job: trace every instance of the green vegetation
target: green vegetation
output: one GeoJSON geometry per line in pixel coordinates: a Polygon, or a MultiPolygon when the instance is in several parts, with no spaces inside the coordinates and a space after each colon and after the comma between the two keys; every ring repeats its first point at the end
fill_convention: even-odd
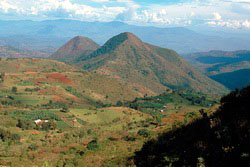
{"type": "Polygon", "coordinates": [[[96,139],[91,141],[90,141],[87,146],[88,149],[91,150],[95,150],[99,148],[100,147],[96,139]]]}
{"type": "Polygon", "coordinates": [[[150,133],[148,129],[142,129],[138,131],[138,135],[145,137],[149,137],[150,135],[150,133]]]}
{"type": "Polygon", "coordinates": [[[25,120],[34,120],[38,119],[45,120],[52,120],[59,121],[61,120],[59,116],[55,114],[57,112],[52,110],[48,111],[38,110],[36,111],[15,111],[10,113],[9,116],[13,117],[15,119],[19,119],[21,118],[25,120]]]}
{"type": "Polygon", "coordinates": [[[137,98],[133,101],[129,102],[125,102],[124,105],[125,106],[147,113],[154,114],[166,112],[171,112],[173,109],[172,105],[173,106],[174,104],[174,109],[178,109],[181,107],[195,106],[206,107],[210,107],[216,104],[217,102],[214,97],[211,97],[204,94],[187,89],[182,89],[184,90],[172,91],[166,91],[165,93],[161,94],[158,96],[147,97],[141,98],[137,98]]]}
{"type": "Polygon", "coordinates": [[[11,141],[15,141],[16,142],[20,140],[20,135],[15,133],[10,133],[12,132],[2,129],[0,129],[0,140],[4,141],[2,142],[11,141]]]}
{"type": "Polygon", "coordinates": [[[12,87],[11,91],[13,92],[11,93],[17,93],[17,87],[12,87]]]}

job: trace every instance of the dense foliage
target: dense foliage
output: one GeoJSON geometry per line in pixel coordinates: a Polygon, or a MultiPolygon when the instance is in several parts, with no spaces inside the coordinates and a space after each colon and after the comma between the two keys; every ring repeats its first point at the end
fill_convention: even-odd
{"type": "Polygon", "coordinates": [[[188,89],[179,89],[181,90],[171,91],[167,91],[157,96],[148,97],[146,96],[143,98],[137,98],[134,100],[130,102],[126,102],[123,104],[119,101],[118,100],[116,105],[119,106],[123,105],[143,112],[149,113],[153,113],[158,112],[162,110],[168,110],[167,107],[168,104],[172,103],[186,105],[194,105],[204,107],[209,107],[217,103],[217,101],[216,100],[212,100],[206,95],[202,93],[198,93],[192,90],[188,89]]]}

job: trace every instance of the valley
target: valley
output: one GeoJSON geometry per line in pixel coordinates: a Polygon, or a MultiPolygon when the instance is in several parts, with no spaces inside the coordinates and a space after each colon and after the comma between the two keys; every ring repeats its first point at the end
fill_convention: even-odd
{"type": "MultiPolygon", "coordinates": [[[[231,140],[232,134],[236,133],[233,128],[229,134],[222,129],[235,127],[230,125],[232,120],[226,118],[224,108],[232,103],[229,97],[238,98],[237,94],[242,94],[243,100],[249,96],[243,93],[248,91],[248,87],[239,92],[233,92],[225,96],[239,81],[229,82],[232,76],[237,75],[243,87],[242,81],[248,73],[248,51],[242,51],[234,53],[215,52],[186,55],[187,61],[173,50],[159,47],[144,42],[131,32],[124,32],[109,39],[104,45],[100,46],[91,39],[81,36],[77,36],[71,39],[48,57],[37,57],[33,55],[23,57],[17,54],[13,55],[9,52],[0,59],[0,166],[14,167],[19,166],[57,167],[98,166],[108,167],[121,166],[146,166],[169,165],[179,166],[183,164],[215,164],[210,155],[211,141],[216,143],[216,155],[220,154],[226,156],[220,160],[224,163],[230,155],[226,150],[222,153],[220,149],[222,140],[231,140]],[[189,157],[180,150],[186,150],[193,157],[189,157]],[[218,134],[228,135],[225,139],[218,137],[218,134]],[[214,126],[220,130],[214,131],[214,126]],[[216,56],[222,53],[224,56],[216,56]],[[221,120],[223,125],[218,124],[221,120]],[[213,121],[217,121],[215,126],[213,121]],[[170,148],[168,152],[165,148],[170,148]],[[206,134],[210,135],[207,139],[206,134]]],[[[222,150],[241,148],[245,141],[238,138],[232,146],[226,142],[222,150]]],[[[238,117],[242,131],[248,127],[248,121],[238,117]]],[[[236,151],[237,158],[246,152],[236,151]]],[[[241,112],[246,112],[243,108],[241,112]]]]}
{"type": "Polygon", "coordinates": [[[0,167],[232,167],[245,167],[250,166],[250,35],[250,0],[98,0],[0,0],[0,167]]]}
{"type": "Polygon", "coordinates": [[[214,80],[222,84],[231,90],[233,90],[236,88],[242,88],[249,85],[250,83],[248,77],[250,66],[250,60],[249,58],[250,52],[246,50],[243,50],[239,51],[230,52],[220,51],[214,51],[199,53],[195,53],[183,56],[195,67],[201,71],[214,80]]]}
{"type": "Polygon", "coordinates": [[[0,86],[0,113],[1,117],[0,126],[0,136],[1,140],[0,157],[0,164],[6,166],[30,166],[34,165],[41,166],[49,165],[54,166],[124,166],[134,161],[127,159],[132,156],[135,151],[140,149],[144,142],[150,139],[157,137],[160,132],[167,131],[187,123],[200,117],[199,109],[207,109],[207,113],[212,113],[217,106],[218,100],[201,93],[196,93],[188,90],[176,91],[169,90],[158,96],[148,97],[125,84],[112,78],[95,73],[83,71],[80,67],[76,67],[52,60],[28,58],[10,59],[12,58],[2,58],[0,62],[1,81],[0,86]],[[42,122],[36,125],[35,121],[42,122]]]}

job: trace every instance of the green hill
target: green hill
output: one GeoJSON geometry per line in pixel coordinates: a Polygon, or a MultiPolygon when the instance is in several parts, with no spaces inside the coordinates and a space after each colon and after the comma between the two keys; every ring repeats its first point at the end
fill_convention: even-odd
{"type": "Polygon", "coordinates": [[[90,39],[86,37],[78,36],[75,37],[69,41],[55,52],[54,54],[49,57],[52,59],[53,59],[66,62],[71,62],[78,57],[82,55],[88,55],[92,52],[99,48],[100,46],[90,39]]]}
{"type": "Polygon", "coordinates": [[[76,63],[88,71],[94,71],[100,74],[103,74],[124,81],[133,86],[141,92],[156,94],[163,92],[167,87],[172,89],[181,88],[189,88],[207,93],[225,93],[228,89],[208,78],[194,69],[175,52],[175,51],[154,46],[143,42],[131,33],[122,33],[110,39],[101,47],[88,56],[82,56],[77,59],[76,63]]]}

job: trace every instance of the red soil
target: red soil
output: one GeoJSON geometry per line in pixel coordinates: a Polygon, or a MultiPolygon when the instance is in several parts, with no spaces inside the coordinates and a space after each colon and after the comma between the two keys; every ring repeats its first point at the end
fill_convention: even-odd
{"type": "Polygon", "coordinates": [[[59,82],[64,84],[71,85],[72,85],[73,81],[68,78],[64,75],[60,73],[52,73],[47,75],[49,81],[59,82]]]}

